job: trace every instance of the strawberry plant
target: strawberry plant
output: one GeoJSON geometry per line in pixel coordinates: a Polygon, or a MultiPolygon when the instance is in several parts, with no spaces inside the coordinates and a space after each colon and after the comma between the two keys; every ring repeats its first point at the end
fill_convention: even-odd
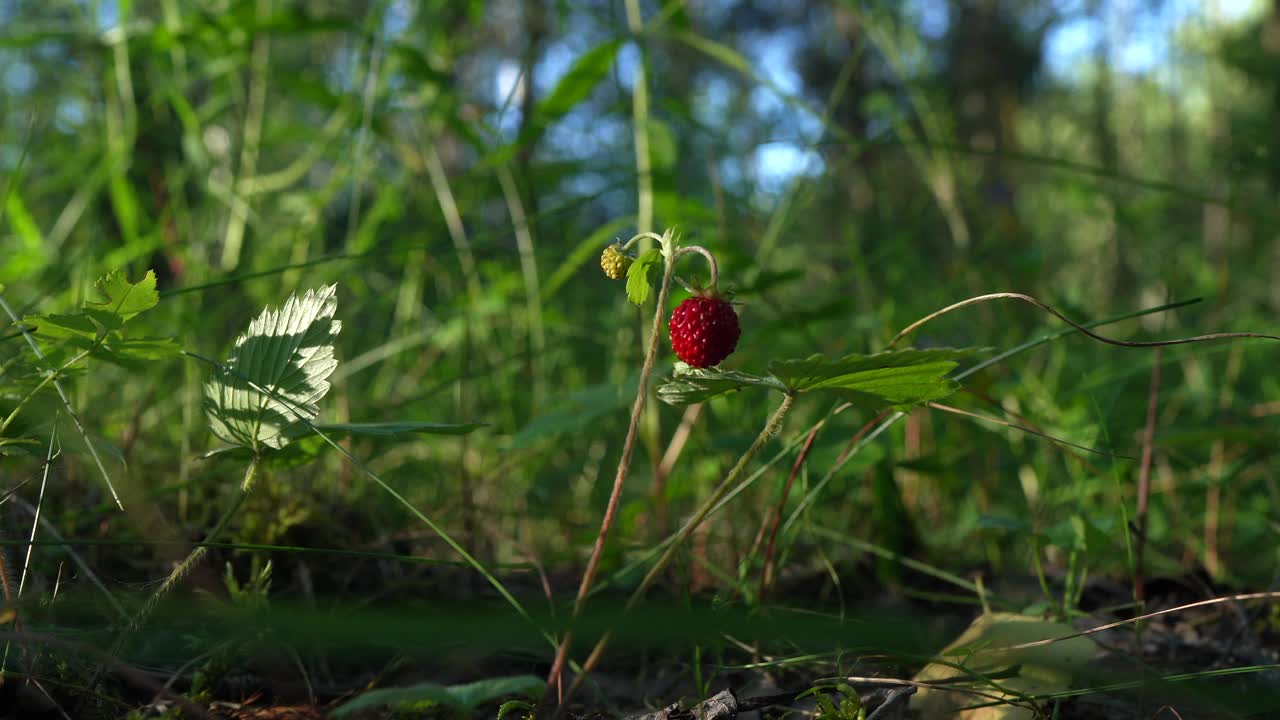
{"type": "MultiPolygon", "coordinates": [[[[576,618],[581,612],[612,522],[618,496],[629,467],[631,446],[645,398],[647,380],[653,366],[658,327],[663,314],[676,260],[690,252],[704,256],[712,271],[708,291],[697,290],[674,310],[669,324],[673,349],[679,358],[671,377],[656,390],[659,398],[673,406],[700,403],[754,387],[779,392],[783,397],[749,448],[674,536],[656,552],[657,557],[629,598],[623,612],[633,610],[696,530],[730,497],[743,489],[739,484],[747,467],[771,437],[778,434],[797,397],[812,395],[825,396],[841,410],[852,407],[881,412],[873,423],[881,422],[877,433],[900,419],[915,406],[945,407],[935,403],[958,391],[961,378],[987,365],[982,363],[959,375],[951,375],[960,361],[977,355],[981,350],[943,348],[888,350],[871,354],[850,354],[833,360],[822,355],[770,361],[767,376],[714,367],[731,354],[741,334],[736,314],[730,304],[717,296],[718,267],[709,250],[695,246],[683,247],[670,229],[662,236],[650,235],[661,245],[636,259],[628,271],[627,293],[632,302],[640,305],[648,298],[651,268],[663,268],[653,326],[631,424],[606,512],[573,609],[576,618]]],[[[1129,347],[1158,347],[1236,338],[1262,338],[1280,341],[1280,337],[1248,332],[1218,333],[1171,340],[1136,342],[1113,340],[1074,322],[1055,309],[1025,294],[996,293],[963,300],[930,314],[901,330],[889,343],[890,348],[923,325],[947,313],[984,301],[1011,298],[1030,303],[1068,324],[1072,329],[1104,343],[1129,347]]],[[[564,696],[571,697],[602,658],[612,635],[605,631],[564,696]]],[[[548,697],[566,660],[570,634],[564,634],[548,683],[548,697]]],[[[831,476],[830,472],[802,503],[802,509],[831,476]]],[[[769,558],[761,590],[768,584],[769,558]]],[[[823,713],[845,712],[824,705],[823,713]]],[[[846,452],[833,472],[852,455],[846,452]]],[[[996,357],[999,361],[1024,347],[996,357]]],[[[621,252],[612,245],[605,254],[621,252]]],[[[622,246],[623,251],[645,234],[622,246]]],[[[775,525],[770,551],[779,526],[775,525]]]]}
{"type": "Polygon", "coordinates": [[[91,361],[101,361],[133,369],[144,368],[147,363],[174,357],[180,348],[171,338],[131,337],[126,325],[140,314],[154,308],[159,302],[154,272],[148,271],[138,283],[130,283],[121,271],[115,271],[99,279],[95,286],[102,299],[83,303],[79,310],[69,313],[29,314],[19,320],[11,306],[0,297],[0,305],[16,328],[5,339],[25,341],[31,354],[17,354],[4,370],[5,384],[0,387],[15,403],[0,422],[0,455],[19,450],[29,451],[45,443],[27,434],[28,430],[15,422],[28,405],[56,395],[63,411],[70,420],[117,506],[124,508],[97,446],[90,436],[62,384],[65,378],[83,373],[91,361]]]}

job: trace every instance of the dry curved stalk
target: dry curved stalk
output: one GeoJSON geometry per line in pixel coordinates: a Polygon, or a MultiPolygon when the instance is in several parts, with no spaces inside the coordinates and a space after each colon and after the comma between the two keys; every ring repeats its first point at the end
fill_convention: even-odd
{"type": "Polygon", "coordinates": [[[892,349],[897,342],[918,328],[939,317],[955,310],[982,302],[999,299],[1016,299],[1033,305],[1056,317],[1080,332],[1098,341],[1108,344],[1125,347],[1158,347],[1232,338],[1258,338],[1280,340],[1280,336],[1245,332],[1216,333],[1185,338],[1156,341],[1124,341],[1106,337],[1090,330],[1086,327],[1071,320],[1059,311],[1029,295],[1009,292],[999,292],[969,298],[936,311],[912,323],[897,334],[888,344],[888,349],[892,349]]]}
{"type": "MultiPolygon", "coordinates": [[[[1280,591],[1267,591],[1265,592],[1245,593],[1208,599],[1161,610],[1106,624],[1076,633],[1058,637],[998,648],[1002,651],[1022,649],[1046,645],[1092,634],[1164,615],[1216,604],[1254,600],[1280,600],[1280,591]]],[[[979,649],[974,654],[985,652],[985,650],[979,649]]]]}

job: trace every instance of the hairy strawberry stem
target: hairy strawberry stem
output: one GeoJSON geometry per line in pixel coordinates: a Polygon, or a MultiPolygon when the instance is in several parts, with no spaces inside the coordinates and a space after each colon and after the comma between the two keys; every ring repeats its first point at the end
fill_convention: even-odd
{"type": "Polygon", "coordinates": [[[706,249],[700,246],[685,246],[676,251],[676,259],[690,253],[696,253],[701,255],[708,261],[710,278],[706,290],[714,294],[717,288],[718,282],[718,265],[713,255],[706,249]]]}
{"type": "MultiPolygon", "coordinates": [[[[650,232],[637,234],[623,246],[624,250],[642,238],[656,239],[661,243],[664,260],[664,267],[648,344],[630,417],[630,422],[617,468],[614,482],[593,550],[583,574],[575,602],[572,616],[575,620],[581,613],[595,579],[608,536],[615,518],[622,488],[627,476],[646,399],[649,379],[660,342],[660,332],[678,253],[674,249],[674,235],[669,229],[662,237],[650,232]]],[[[551,689],[557,685],[567,659],[572,633],[569,628],[561,640],[547,682],[547,692],[543,702],[549,699],[551,689]]]]}
{"type": "MultiPolygon", "coordinates": [[[[719,274],[717,261],[712,253],[703,246],[691,245],[678,248],[674,252],[676,260],[690,253],[695,253],[704,257],[708,264],[710,278],[706,290],[715,291],[718,285],[719,274]]],[[[621,251],[626,252],[638,241],[645,238],[657,240],[662,244],[664,256],[668,253],[668,241],[663,237],[651,232],[644,232],[636,235],[621,246],[621,251]]],[[[689,287],[684,281],[678,278],[673,278],[684,286],[689,287]]]]}
{"type": "MultiPolygon", "coordinates": [[[[666,549],[633,592],[624,607],[624,613],[632,610],[645,595],[660,576],[683,545],[715,509],[728,492],[735,487],[746,468],[768,441],[780,431],[782,421],[790,410],[796,396],[788,392],[770,417],[759,434],[722,481],[699,507],[690,519],[667,545],[666,549]]],[[[601,660],[611,638],[611,632],[607,631],[599,640],[574,681],[565,694],[563,701],[567,701],[581,686],[589,674],[601,660]]],[[[561,704],[561,713],[566,705],[561,704]]]]}
{"type": "MultiPolygon", "coordinates": [[[[614,482],[594,547],[583,575],[575,601],[572,618],[576,619],[580,616],[595,580],[608,536],[615,519],[622,488],[628,474],[642,414],[645,406],[649,381],[660,342],[665,311],[676,264],[680,258],[690,253],[700,254],[707,260],[710,270],[710,287],[714,289],[718,281],[718,266],[713,255],[707,250],[699,246],[678,247],[673,230],[669,229],[661,236],[649,232],[639,233],[622,246],[624,251],[642,238],[656,239],[660,244],[664,260],[663,273],[648,344],[640,375],[638,388],[614,482]]],[[[565,633],[559,645],[547,682],[547,691],[544,701],[550,697],[550,690],[557,685],[567,660],[572,633],[570,628],[565,633]]]]}

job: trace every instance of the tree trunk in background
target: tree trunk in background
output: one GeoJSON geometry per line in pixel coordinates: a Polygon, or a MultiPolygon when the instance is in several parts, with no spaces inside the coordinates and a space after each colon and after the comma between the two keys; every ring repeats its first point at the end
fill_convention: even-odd
{"type": "MultiPolygon", "coordinates": [[[[1022,107],[1042,64],[1044,38],[1050,24],[1018,14],[1026,9],[990,0],[961,0],[953,5],[953,16],[944,41],[943,86],[949,88],[950,104],[956,115],[956,130],[960,143],[986,156],[979,162],[978,191],[967,204],[970,209],[968,221],[979,239],[978,253],[994,245],[1027,248],[1026,231],[1019,218],[1017,199],[1017,168],[1007,158],[1019,151],[1018,129],[1022,107]]],[[[1020,281],[1027,282],[1026,273],[1020,273],[1020,281]]]]}
{"type": "MultiPolygon", "coordinates": [[[[1272,0],[1271,12],[1264,22],[1262,37],[1263,51],[1269,54],[1278,70],[1280,70],[1280,0],[1272,0]]],[[[1273,230],[1272,242],[1273,246],[1273,278],[1280,272],[1280,230],[1273,230]]],[[[1280,311],[1280,283],[1271,283],[1270,306],[1275,310],[1280,311]]],[[[1275,82],[1272,88],[1272,104],[1276,111],[1280,113],[1280,82],[1275,82]]],[[[1280,154],[1280,123],[1274,126],[1272,151],[1280,154]]]]}
{"type": "MultiPolygon", "coordinates": [[[[549,30],[548,14],[542,0],[525,0],[523,7],[524,30],[527,40],[522,60],[524,91],[521,97],[521,116],[522,130],[532,122],[537,99],[534,80],[534,73],[544,47],[549,30]]],[[[532,224],[536,226],[536,219],[539,215],[538,197],[534,190],[531,161],[537,145],[534,141],[518,153],[518,176],[520,180],[520,193],[524,197],[526,216],[532,219],[532,224]]]]}
{"type": "MultiPolygon", "coordinates": [[[[1114,82],[1112,66],[1112,23],[1106,20],[1109,5],[1102,0],[1093,0],[1090,4],[1089,15],[1103,18],[1103,26],[1094,48],[1094,69],[1096,77],[1093,89],[1093,121],[1098,163],[1106,176],[1118,173],[1120,164],[1117,135],[1113,121],[1114,98],[1114,82]]],[[[1106,225],[1105,245],[1111,248],[1113,255],[1110,287],[1103,288],[1110,296],[1110,304],[1116,306],[1125,304],[1132,295],[1135,278],[1118,224],[1119,204],[1124,200],[1115,195],[1119,190],[1113,188],[1108,196],[1111,222],[1106,225]]]]}

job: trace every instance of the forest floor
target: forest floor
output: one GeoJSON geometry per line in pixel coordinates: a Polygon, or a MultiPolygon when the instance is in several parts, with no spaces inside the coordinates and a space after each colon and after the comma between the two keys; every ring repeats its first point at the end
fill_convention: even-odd
{"type": "MultiPolygon", "coordinates": [[[[590,681],[562,710],[568,720],[748,720],[793,717],[857,720],[956,717],[973,720],[1280,717],[1280,612],[1274,598],[1222,600],[1242,592],[1213,584],[1201,574],[1153,578],[1145,582],[1147,620],[1134,624],[1131,585],[1097,577],[1084,588],[1072,621],[1056,622],[961,602],[927,578],[909,577],[911,590],[875,591],[869,581],[834,586],[827,576],[788,578],[775,590],[766,610],[736,610],[707,598],[687,599],[667,607],[647,606],[624,620],[605,614],[587,622],[585,637],[611,627],[619,635],[590,681]]],[[[257,642],[236,644],[232,652],[207,640],[185,660],[111,661],[95,700],[85,701],[89,680],[69,681],[65,658],[31,683],[13,680],[0,691],[0,718],[194,717],[263,720],[498,717],[528,719],[539,689],[528,686],[549,671],[548,652],[506,619],[489,622],[483,605],[463,603],[424,620],[429,629],[417,650],[391,652],[343,647],[332,637],[326,650],[300,647],[281,628],[263,629],[257,642]],[[407,695],[365,708],[344,707],[372,690],[432,685],[457,687],[498,678],[524,678],[523,692],[457,706],[407,695]]],[[[1014,583],[992,583],[992,597],[1034,597],[1040,588],[1035,577],[1014,583]]],[[[402,645],[417,642],[412,620],[403,621],[402,645]]],[[[449,594],[484,593],[482,588],[459,581],[449,594]]],[[[579,637],[573,655],[584,660],[591,646],[579,637]]],[[[555,703],[534,716],[552,718],[555,703]]],[[[198,636],[199,613],[187,620],[198,636]]],[[[172,634],[185,637],[180,622],[172,634]]]]}

